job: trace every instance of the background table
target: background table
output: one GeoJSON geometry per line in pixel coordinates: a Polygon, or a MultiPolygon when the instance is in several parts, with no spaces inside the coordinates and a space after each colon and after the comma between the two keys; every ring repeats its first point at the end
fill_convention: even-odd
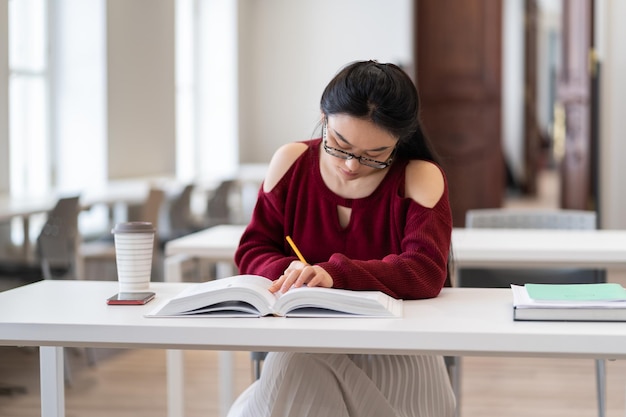
{"type": "MultiPolygon", "coordinates": [[[[561,230],[501,229],[475,229],[455,228],[452,233],[452,253],[455,267],[522,267],[526,268],[533,267],[541,268],[580,267],[606,269],[626,269],[626,230],[595,230],[583,231],[561,230]]],[[[208,229],[168,242],[165,249],[166,257],[180,256],[195,257],[217,262],[222,261],[231,262],[245,226],[237,225],[222,225],[208,229]]],[[[166,271],[166,281],[180,281],[180,267],[172,259],[166,271]]]]}
{"type": "Polygon", "coordinates": [[[0,223],[9,223],[13,218],[17,218],[21,219],[22,225],[22,231],[24,238],[22,246],[22,255],[23,260],[27,260],[31,251],[29,236],[30,234],[30,217],[36,214],[45,213],[53,208],[57,201],[56,196],[43,196],[35,198],[16,198],[12,197],[7,194],[2,194],[0,197],[0,223]]]}
{"type": "Polygon", "coordinates": [[[476,229],[454,228],[452,236],[452,253],[457,267],[522,267],[526,268],[533,267],[541,268],[552,267],[556,268],[567,267],[610,269],[626,269],[626,230],[548,230],[526,229],[476,229]]]}
{"type": "Polygon", "coordinates": [[[621,323],[579,323],[513,322],[511,294],[509,289],[446,288],[438,298],[405,302],[404,317],[400,319],[318,318],[202,318],[190,319],[168,318],[145,318],[145,314],[190,284],[178,283],[153,283],[152,288],[157,294],[155,301],[145,306],[106,306],[105,299],[117,291],[117,282],[43,281],[0,293],[0,345],[40,346],[42,411],[44,417],[64,415],[64,395],[62,346],[95,347],[186,349],[294,351],[309,352],[392,354],[439,354],[459,356],[487,355],[601,358],[626,358],[626,327],[621,323]]]}

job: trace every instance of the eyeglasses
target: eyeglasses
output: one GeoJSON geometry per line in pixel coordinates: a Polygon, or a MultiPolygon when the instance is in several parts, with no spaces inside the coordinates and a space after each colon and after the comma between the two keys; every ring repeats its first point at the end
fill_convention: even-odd
{"type": "Polygon", "coordinates": [[[395,147],[389,158],[385,161],[380,161],[365,157],[356,155],[339,149],[328,146],[327,141],[327,129],[325,125],[323,128],[323,148],[326,153],[330,155],[341,159],[348,160],[355,159],[361,164],[368,167],[378,169],[384,169],[391,165],[396,150],[395,147]]]}

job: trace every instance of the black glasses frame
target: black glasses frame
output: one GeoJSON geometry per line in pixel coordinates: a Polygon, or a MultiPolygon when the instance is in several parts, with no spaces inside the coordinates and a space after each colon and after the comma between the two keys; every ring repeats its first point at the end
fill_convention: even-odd
{"type": "Polygon", "coordinates": [[[360,164],[371,168],[380,169],[384,169],[390,166],[393,161],[393,158],[395,154],[397,148],[394,148],[389,158],[385,161],[380,161],[362,156],[358,156],[352,153],[347,152],[327,145],[327,128],[325,124],[323,127],[323,148],[326,153],[332,156],[342,159],[347,160],[356,159],[360,164]]]}

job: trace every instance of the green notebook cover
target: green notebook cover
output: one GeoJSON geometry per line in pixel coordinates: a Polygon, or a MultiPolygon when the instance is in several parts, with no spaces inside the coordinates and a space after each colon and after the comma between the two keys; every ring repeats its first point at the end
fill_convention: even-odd
{"type": "Polygon", "coordinates": [[[600,283],[596,284],[524,284],[530,298],[537,301],[626,301],[626,290],[620,284],[614,283],[600,283]]]}

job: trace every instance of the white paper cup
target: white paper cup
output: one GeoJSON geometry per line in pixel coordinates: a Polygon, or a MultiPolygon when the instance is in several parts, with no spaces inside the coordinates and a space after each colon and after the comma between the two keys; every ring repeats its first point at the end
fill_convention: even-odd
{"type": "Polygon", "coordinates": [[[126,223],[118,223],[112,231],[114,236],[119,287],[119,292],[134,292],[145,291],[149,289],[153,254],[155,229],[150,222],[130,222],[126,223]]]}

